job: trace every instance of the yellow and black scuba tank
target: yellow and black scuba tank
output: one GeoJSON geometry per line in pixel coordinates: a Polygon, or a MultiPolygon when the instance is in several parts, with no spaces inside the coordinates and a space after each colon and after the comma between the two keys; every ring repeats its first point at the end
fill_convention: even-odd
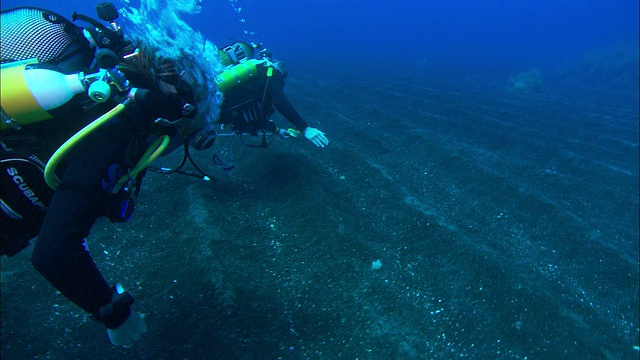
{"type": "MultiPolygon", "coordinates": [[[[64,105],[76,95],[85,91],[85,86],[82,75],[77,73],[66,75],[47,66],[38,66],[36,58],[24,61],[18,61],[1,65],[0,101],[2,110],[2,121],[0,129],[4,130],[9,128],[18,129],[23,125],[28,125],[55,117],[49,111],[64,105]]],[[[101,97],[108,96],[103,87],[101,97]]]]}
{"type": "Polygon", "coordinates": [[[102,69],[91,74],[80,72],[69,74],[65,74],[49,64],[39,64],[36,59],[29,59],[0,65],[0,101],[2,112],[2,123],[0,123],[0,129],[4,130],[11,128],[18,130],[23,126],[54,118],[52,111],[61,107],[67,103],[78,94],[85,93],[93,103],[101,103],[111,99],[112,92],[110,84],[114,84],[118,91],[125,91],[128,87],[123,75],[115,69],[102,69]]]}

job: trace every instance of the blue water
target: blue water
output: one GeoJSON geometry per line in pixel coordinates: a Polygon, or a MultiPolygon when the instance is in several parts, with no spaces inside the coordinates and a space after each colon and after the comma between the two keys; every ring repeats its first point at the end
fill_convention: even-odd
{"type": "MultiPolygon", "coordinates": [[[[121,281],[136,297],[135,309],[145,314],[149,330],[131,350],[112,349],[103,329],[56,292],[29,265],[30,248],[15,257],[2,259],[2,359],[113,359],[637,359],[639,354],[638,275],[638,1],[524,1],[390,2],[284,1],[204,1],[201,13],[183,18],[217,46],[236,38],[262,42],[290,68],[287,92],[303,117],[328,135],[331,145],[321,151],[302,141],[276,139],[267,150],[245,147],[238,141],[227,147],[223,138],[215,149],[238,162],[235,170],[227,173],[211,164],[211,151],[194,154],[194,160],[217,178],[217,182],[203,182],[187,177],[149,174],[130,224],[97,223],[88,241],[93,255],[109,282],[121,281]],[[383,265],[378,271],[371,266],[378,259],[383,265]]],[[[74,10],[93,15],[92,3],[72,4],[56,0],[45,6],[66,16],[74,10]]],[[[44,4],[3,0],[3,9],[16,4],[44,4]]],[[[180,153],[163,159],[166,164],[180,161],[180,153]]]]}

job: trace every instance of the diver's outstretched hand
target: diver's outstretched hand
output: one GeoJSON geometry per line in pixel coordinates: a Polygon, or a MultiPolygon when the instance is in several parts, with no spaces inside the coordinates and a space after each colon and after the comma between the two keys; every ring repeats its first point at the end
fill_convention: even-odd
{"type": "Polygon", "coordinates": [[[128,348],[132,346],[134,341],[138,340],[147,329],[147,327],[141,315],[138,312],[132,311],[126,321],[116,329],[108,329],[107,331],[110,340],[114,346],[128,348]]]}
{"type": "Polygon", "coordinates": [[[329,142],[324,133],[316,128],[308,127],[304,130],[304,136],[315,145],[318,147],[325,147],[329,142]]]}

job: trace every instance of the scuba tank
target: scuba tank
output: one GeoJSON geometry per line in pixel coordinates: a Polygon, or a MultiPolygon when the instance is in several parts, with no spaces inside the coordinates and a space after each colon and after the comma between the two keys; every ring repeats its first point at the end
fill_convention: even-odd
{"type": "Polygon", "coordinates": [[[220,73],[216,81],[219,91],[225,92],[239,84],[244,82],[257,75],[258,71],[256,66],[264,61],[263,60],[251,59],[250,60],[242,62],[220,73]]]}
{"type": "Polygon", "coordinates": [[[111,92],[109,84],[102,80],[97,80],[102,74],[91,76],[85,76],[83,72],[66,75],[46,65],[38,66],[36,59],[31,59],[2,65],[1,69],[0,100],[4,120],[0,126],[2,130],[11,127],[17,130],[20,126],[53,118],[49,111],[57,108],[68,102],[76,95],[88,90],[89,97],[95,102],[104,102],[110,98],[111,92]]]}

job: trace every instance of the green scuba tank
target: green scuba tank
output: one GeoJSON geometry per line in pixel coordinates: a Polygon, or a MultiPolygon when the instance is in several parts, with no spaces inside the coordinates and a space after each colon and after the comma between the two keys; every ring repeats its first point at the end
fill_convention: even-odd
{"type": "Polygon", "coordinates": [[[218,90],[224,93],[225,92],[241,83],[247,81],[258,74],[257,65],[262,63],[264,60],[251,59],[231,67],[220,74],[216,80],[218,90]]]}

